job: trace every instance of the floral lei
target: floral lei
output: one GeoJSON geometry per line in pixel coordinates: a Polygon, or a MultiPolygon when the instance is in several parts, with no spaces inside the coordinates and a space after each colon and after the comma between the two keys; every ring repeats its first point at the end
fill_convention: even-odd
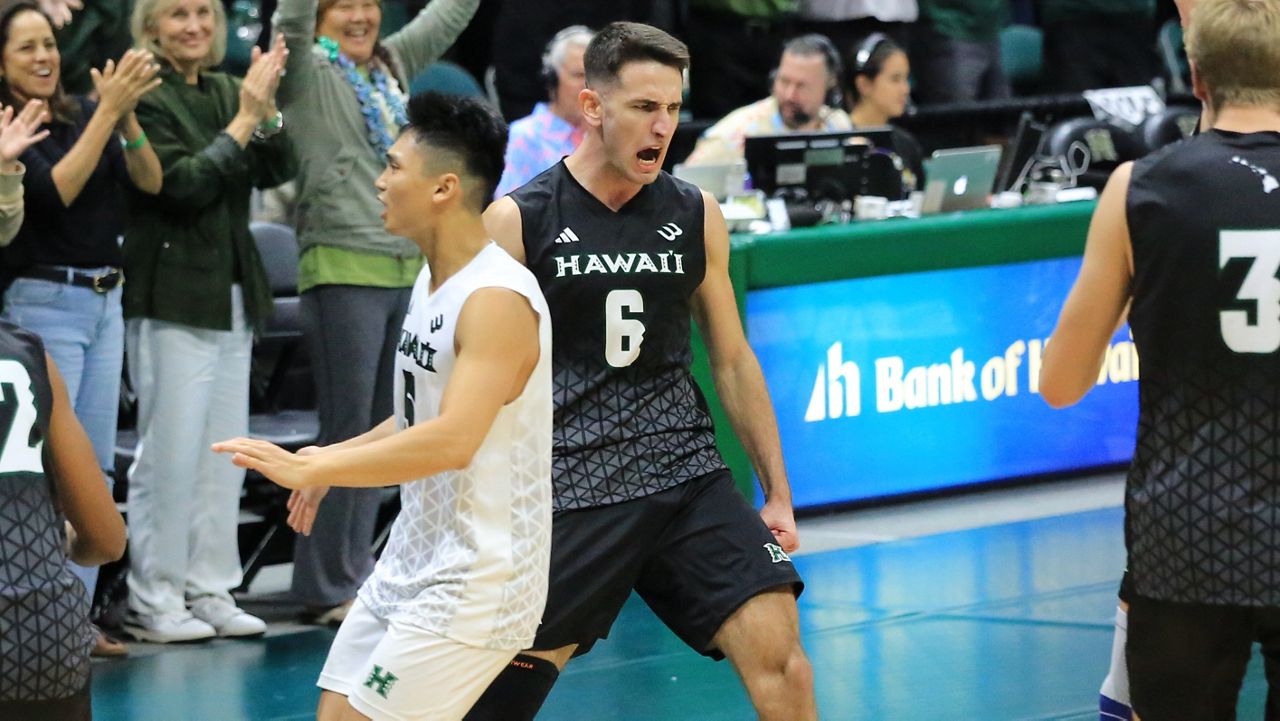
{"type": "Polygon", "coordinates": [[[338,42],[326,36],[320,36],[316,42],[327,54],[329,60],[343,70],[348,81],[355,91],[368,131],[368,139],[379,159],[383,157],[395,140],[388,131],[385,117],[372,96],[375,90],[381,94],[398,126],[403,127],[408,121],[403,98],[386,73],[375,64],[370,64],[368,80],[361,74],[352,60],[340,52],[338,42]]]}

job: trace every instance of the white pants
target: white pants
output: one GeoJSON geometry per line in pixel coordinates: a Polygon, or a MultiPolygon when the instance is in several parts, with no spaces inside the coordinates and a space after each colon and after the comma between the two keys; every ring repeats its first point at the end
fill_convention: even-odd
{"type": "Polygon", "coordinates": [[[317,684],[320,688],[346,696],[354,709],[376,721],[457,721],[463,718],[490,684],[515,656],[519,650],[493,650],[469,646],[406,624],[389,622],[375,615],[358,598],[338,631],[317,684]]]}
{"type": "Polygon", "coordinates": [[[135,460],[129,470],[128,507],[130,535],[129,610],[149,615],[186,611],[185,599],[210,594],[230,599],[230,590],[240,584],[242,577],[237,538],[239,503],[245,471],[233,465],[229,457],[211,452],[212,442],[248,434],[248,391],[252,335],[246,325],[240,286],[233,286],[233,322],[231,331],[215,331],[146,318],[127,321],[126,340],[129,370],[138,398],[138,445],[135,460]]]}

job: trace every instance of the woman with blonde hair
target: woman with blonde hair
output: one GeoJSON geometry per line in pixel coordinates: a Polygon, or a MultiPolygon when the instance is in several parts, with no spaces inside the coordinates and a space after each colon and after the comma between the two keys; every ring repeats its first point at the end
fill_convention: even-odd
{"type": "MultiPolygon", "coordinates": [[[[444,53],[471,20],[480,0],[434,0],[411,23],[383,40],[378,36],[383,12],[380,0],[280,0],[273,25],[284,34],[290,55],[279,98],[299,138],[298,235],[301,250],[299,281],[308,348],[316,380],[321,445],[340,442],[369,430],[392,413],[391,383],[394,354],[410,292],[423,261],[413,242],[387,234],[374,183],[384,168],[386,152],[406,122],[406,102],[410,81],[444,53]]],[[[381,490],[341,488],[330,493],[315,518],[314,535],[297,539],[292,594],[308,608],[311,621],[338,624],[373,566],[372,543],[381,490]]],[[[290,506],[314,514],[325,488],[295,495],[290,506]]]]}
{"type": "Polygon", "coordinates": [[[226,42],[226,22],[221,0],[137,0],[131,23],[135,42],[159,58],[161,85],[139,104],[138,115],[165,172],[162,192],[155,198],[136,195],[123,250],[129,282],[124,293],[127,357],[138,398],[138,449],[129,474],[128,502],[131,537],[128,610],[123,627],[137,639],[154,642],[190,641],[219,636],[250,636],[264,633],[265,623],[238,608],[229,592],[242,581],[236,531],[244,472],[207,451],[212,441],[247,433],[250,360],[253,331],[267,320],[271,302],[265,271],[249,230],[250,189],[276,186],[294,176],[297,166],[274,98],[288,53],[280,39],[269,53],[256,53],[244,80],[208,70],[222,61],[226,42]]]}

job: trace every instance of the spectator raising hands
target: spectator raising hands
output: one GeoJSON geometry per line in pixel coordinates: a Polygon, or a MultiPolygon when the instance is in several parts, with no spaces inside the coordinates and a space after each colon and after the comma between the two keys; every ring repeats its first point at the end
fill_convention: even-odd
{"type": "MultiPolygon", "coordinates": [[[[0,266],[10,282],[4,292],[3,318],[38,334],[64,375],[75,412],[86,430],[101,469],[113,467],[118,396],[123,350],[123,324],[120,301],[123,259],[118,241],[123,232],[127,191],[155,194],[162,185],[161,166],[133,111],[139,99],[156,87],[158,69],[150,52],[130,51],[95,74],[102,102],[66,93],[62,84],[62,60],[52,20],[35,1],[7,2],[0,11],[0,67],[5,81],[0,87],[0,102],[22,112],[9,111],[10,122],[0,132],[0,158],[12,172],[15,155],[23,167],[21,200],[24,218],[11,243],[0,252],[0,266]]],[[[77,567],[75,571],[91,595],[96,582],[96,569],[77,567]]],[[[101,652],[123,653],[123,647],[100,641],[101,652]]],[[[12,181],[0,175],[0,184],[12,181]]]]}
{"type": "Polygon", "coordinates": [[[297,164],[275,100],[287,53],[282,39],[268,52],[256,54],[244,80],[210,70],[222,61],[226,22],[222,0],[136,0],[132,24],[134,40],[159,58],[161,86],[138,104],[138,118],[154,143],[165,177],[159,197],[136,196],[124,245],[128,279],[124,299],[130,367],[139,400],[139,445],[129,484],[131,540],[128,612],[123,625],[135,637],[154,642],[193,641],[218,636],[254,636],[265,632],[265,622],[239,609],[229,591],[242,582],[236,530],[244,471],[204,450],[212,440],[247,434],[250,357],[254,329],[261,329],[270,314],[271,296],[263,265],[248,227],[250,190],[278,185],[295,175],[297,164]]]}

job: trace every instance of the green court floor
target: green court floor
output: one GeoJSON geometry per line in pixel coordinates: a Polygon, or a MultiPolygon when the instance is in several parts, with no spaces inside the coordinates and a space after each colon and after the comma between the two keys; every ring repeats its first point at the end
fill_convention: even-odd
{"type": "MultiPolygon", "coordinates": [[[[814,665],[819,708],[823,719],[999,721],[1017,719],[1097,719],[1096,694],[1108,660],[1116,587],[1123,563],[1121,510],[1107,509],[801,556],[796,561],[808,585],[801,602],[804,643],[814,665]]],[[[98,721],[242,720],[279,721],[312,718],[317,692],[314,686],[333,632],[310,629],[269,635],[266,639],[169,648],[157,653],[95,665],[94,706],[98,721]]],[[[689,651],[633,597],[608,640],[568,667],[538,719],[569,721],[740,720],[755,717],[730,665],[711,662],[689,651]]],[[[1242,695],[1240,719],[1260,718],[1266,688],[1258,663],[1252,664],[1242,695]]]]}

